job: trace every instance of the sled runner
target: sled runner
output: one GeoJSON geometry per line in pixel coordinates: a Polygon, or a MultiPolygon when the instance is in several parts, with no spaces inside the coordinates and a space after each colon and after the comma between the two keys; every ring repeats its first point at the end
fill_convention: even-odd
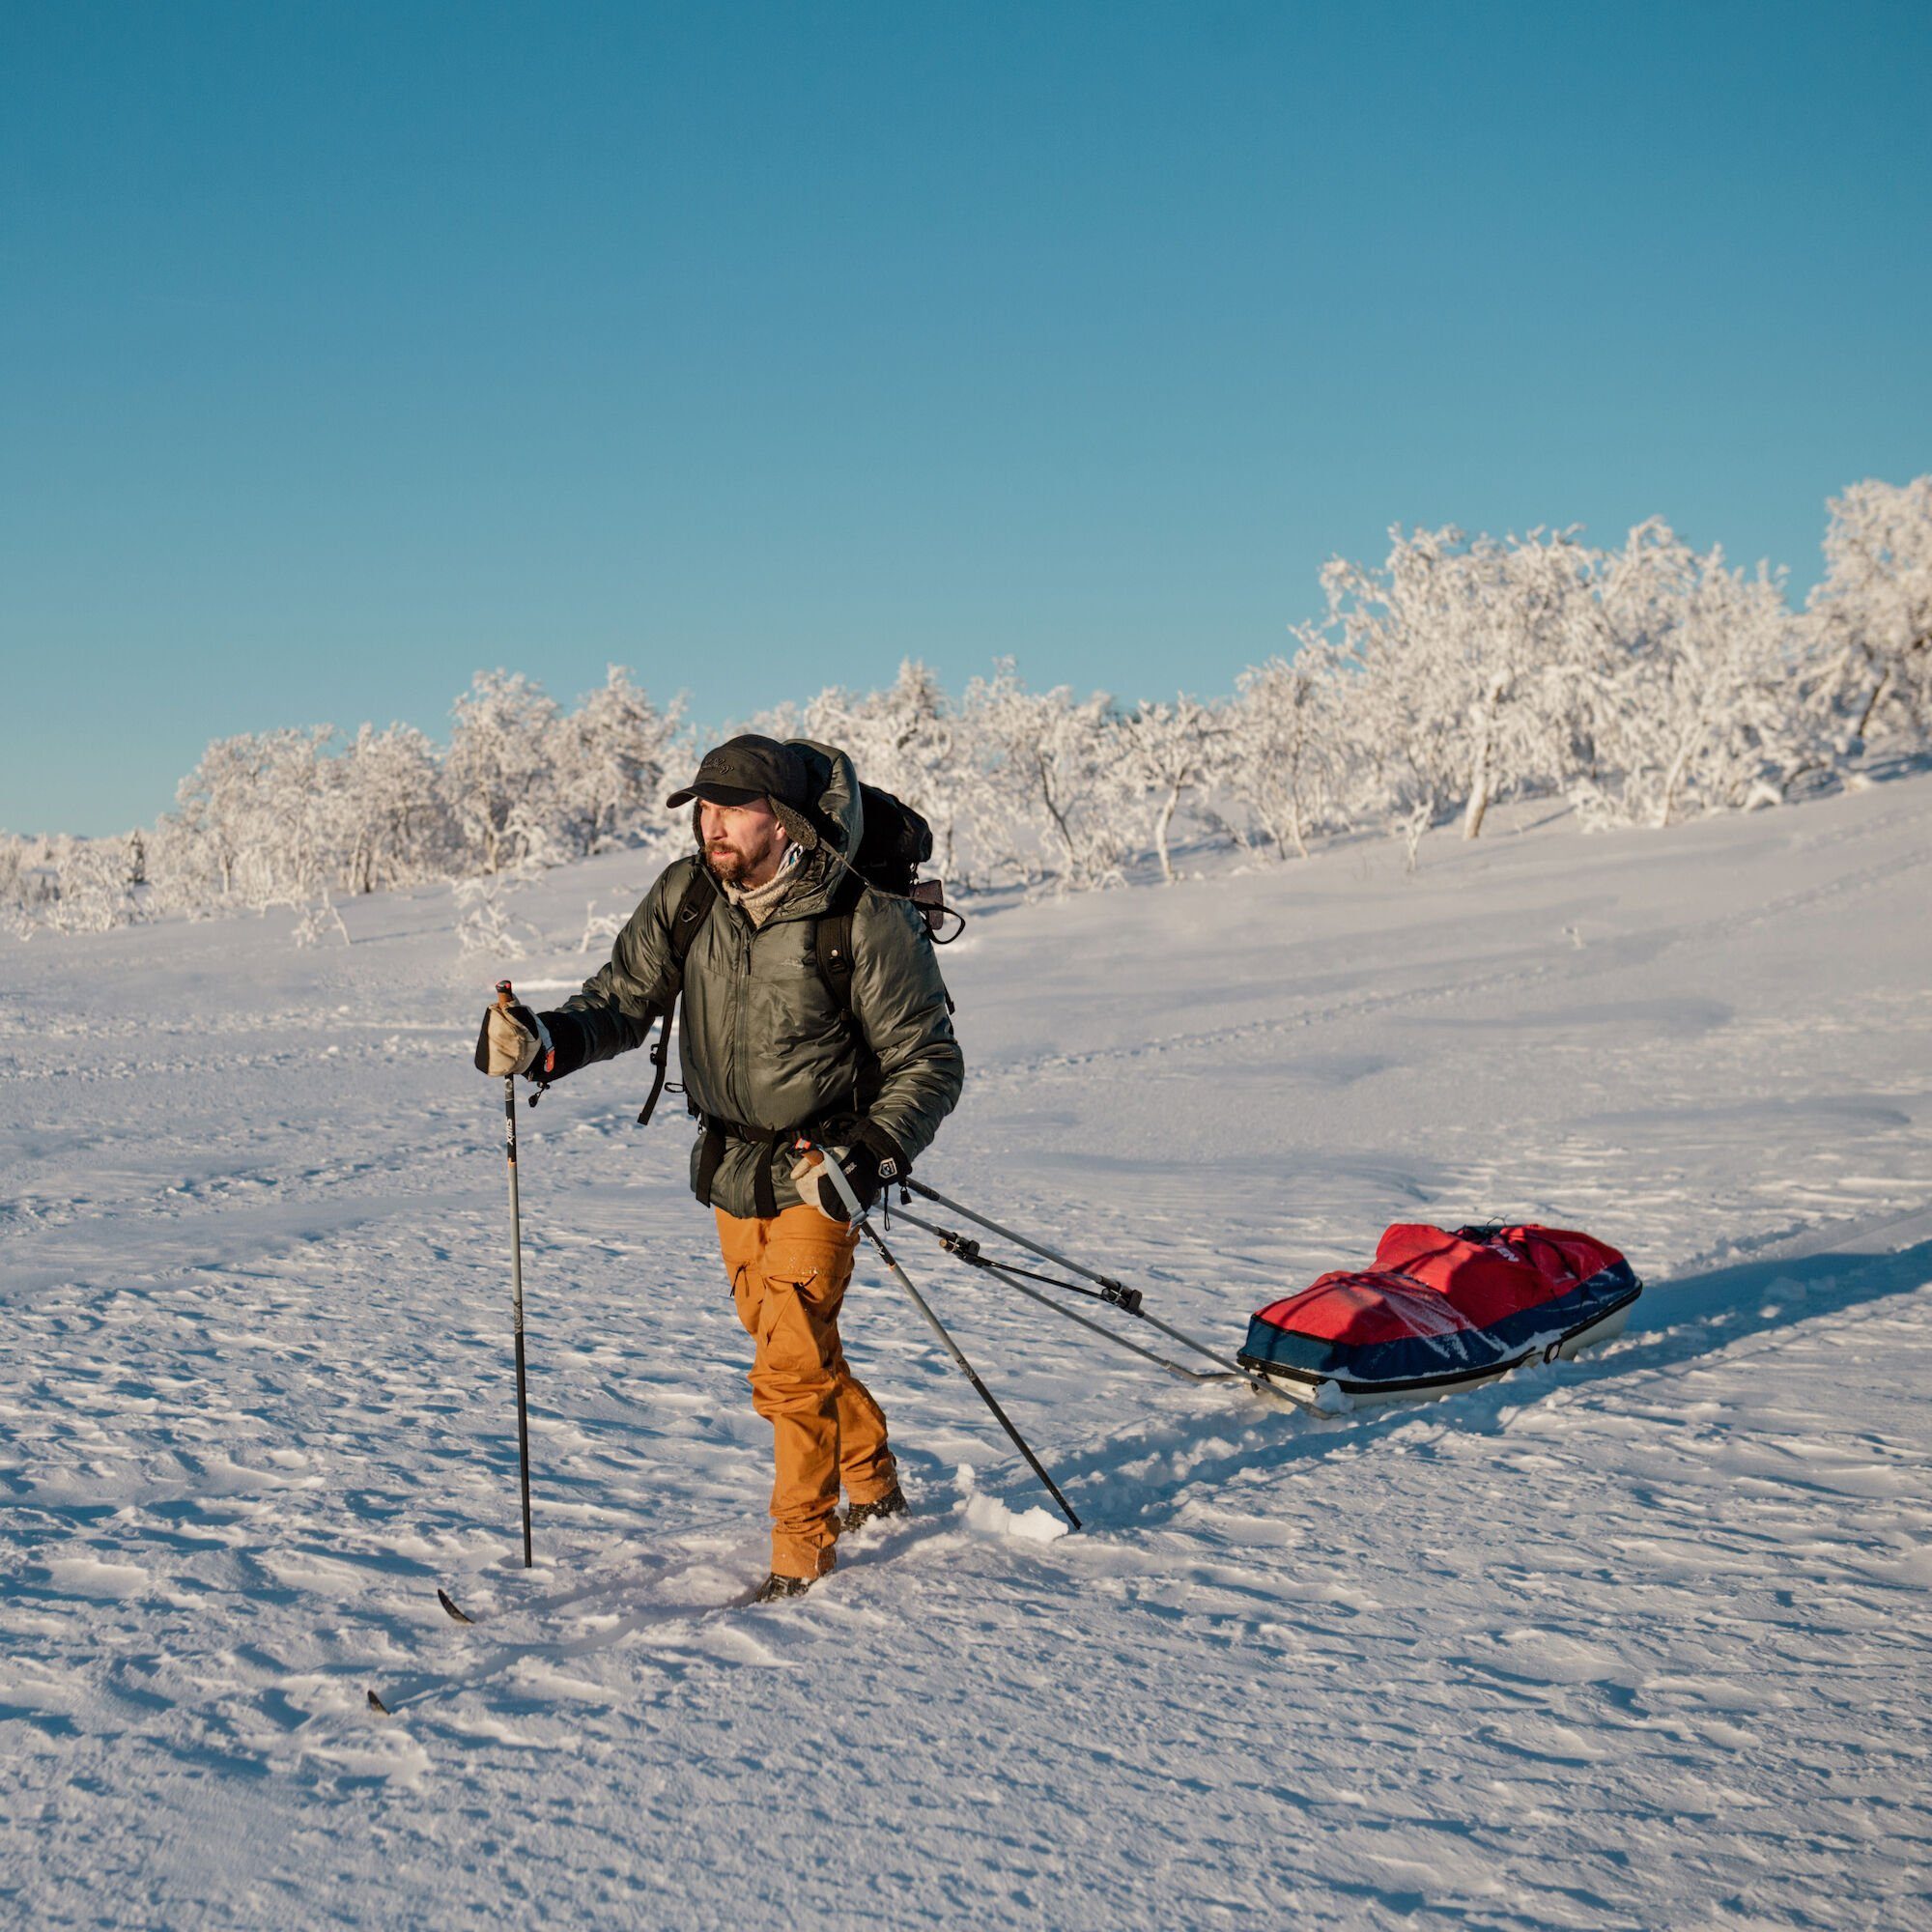
{"type": "Polygon", "coordinates": [[[1353,1403],[1441,1395],[1493,1378],[1533,1360],[1552,1361],[1619,1335],[1643,1286],[1619,1252],[1585,1235],[1522,1225],[1463,1227],[1452,1233],[1421,1224],[1398,1224],[1384,1232],[1370,1270],[1326,1273],[1308,1288],[1261,1309],[1252,1319],[1238,1361],[1300,1402],[1321,1407],[1339,1391],[1353,1403]]]}

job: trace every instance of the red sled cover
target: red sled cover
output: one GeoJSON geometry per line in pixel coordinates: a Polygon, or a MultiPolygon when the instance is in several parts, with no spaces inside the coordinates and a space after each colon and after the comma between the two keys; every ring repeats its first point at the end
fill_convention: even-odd
{"type": "Polygon", "coordinates": [[[1620,1252],[1587,1235],[1531,1225],[1469,1227],[1451,1233],[1423,1224],[1396,1224],[1380,1237],[1372,1269],[1325,1273],[1307,1289],[1268,1305],[1252,1318],[1241,1363],[1309,1380],[1335,1379],[1347,1390],[1452,1381],[1496,1370],[1590,1326],[1636,1297],[1642,1286],[1620,1252]]]}

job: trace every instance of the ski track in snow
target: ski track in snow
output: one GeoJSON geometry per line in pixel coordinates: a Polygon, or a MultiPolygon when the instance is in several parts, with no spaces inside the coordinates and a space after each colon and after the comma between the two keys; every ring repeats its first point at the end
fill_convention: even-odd
{"type": "MultiPolygon", "coordinates": [[[[0,1389],[0,1902],[32,1925],[1054,1925],[1861,1926],[1923,1922],[1932,1822],[1932,1001],[1926,972],[1932,778],[1787,811],[1597,839],[1518,816],[1473,846],[1433,839],[1413,879],[1387,846],[1345,845],[1299,866],[995,913],[946,955],[971,1074],[925,1179],[1135,1282],[1163,1319],[1232,1350],[1260,1301],[1369,1251],[1385,1221],[1518,1215],[1588,1228],[1626,1248],[1651,1287],[1621,1342],[1435,1405],[1320,1418],[1161,1376],[952,1263],[910,1228],[895,1244],[1088,1522],[1071,1536],[894,1290],[864,1261],[846,1321],[849,1352],[889,1407],[918,1516],[849,1541],[838,1575],[800,1605],[731,1607],[762,1572],[768,1445],[678,1125],[633,1128],[641,1062],[592,1068],[522,1115],[538,1569],[519,1568],[499,1096],[467,1064],[491,967],[456,957],[446,893],[345,907],[356,946],[294,952],[287,916],[0,945],[0,1264],[10,1374],[0,1389]],[[460,1630],[436,1605],[440,1582],[479,1621],[460,1630]]],[[[574,937],[584,895],[640,889],[621,855],[543,881],[518,912],[574,937]]],[[[564,940],[518,977],[568,984],[589,966],[564,940]]]]}

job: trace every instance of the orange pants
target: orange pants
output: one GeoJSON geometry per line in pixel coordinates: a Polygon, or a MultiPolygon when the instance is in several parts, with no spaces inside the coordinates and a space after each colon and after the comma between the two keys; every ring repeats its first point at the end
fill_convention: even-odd
{"type": "Polygon", "coordinates": [[[838,1311],[853,1269],[858,1233],[801,1204],[771,1219],[736,1218],[715,1208],[723,1256],[740,1321],[755,1342],[751,1380],[754,1409],[774,1427],[776,1474],[772,1496],[772,1570],[789,1577],[817,1577],[833,1568],[840,1484],[854,1503],[877,1501],[892,1490],[896,1476],[883,1411],[844,1362],[838,1326],[838,1311]]]}

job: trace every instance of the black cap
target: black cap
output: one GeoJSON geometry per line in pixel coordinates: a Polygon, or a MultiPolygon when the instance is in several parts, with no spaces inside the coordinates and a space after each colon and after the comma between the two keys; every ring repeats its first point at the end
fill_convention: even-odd
{"type": "Polygon", "coordinates": [[[739,806],[767,800],[794,843],[810,848],[818,846],[819,836],[809,815],[811,789],[807,763],[795,747],[756,734],[743,734],[706,753],[692,782],[667,799],[671,810],[698,798],[723,806],[739,806]]]}
{"type": "Polygon", "coordinates": [[[707,752],[692,783],[669,796],[666,807],[675,809],[698,797],[720,805],[746,805],[764,799],[801,809],[807,804],[808,781],[805,763],[793,748],[758,734],[744,734],[707,752]]]}

